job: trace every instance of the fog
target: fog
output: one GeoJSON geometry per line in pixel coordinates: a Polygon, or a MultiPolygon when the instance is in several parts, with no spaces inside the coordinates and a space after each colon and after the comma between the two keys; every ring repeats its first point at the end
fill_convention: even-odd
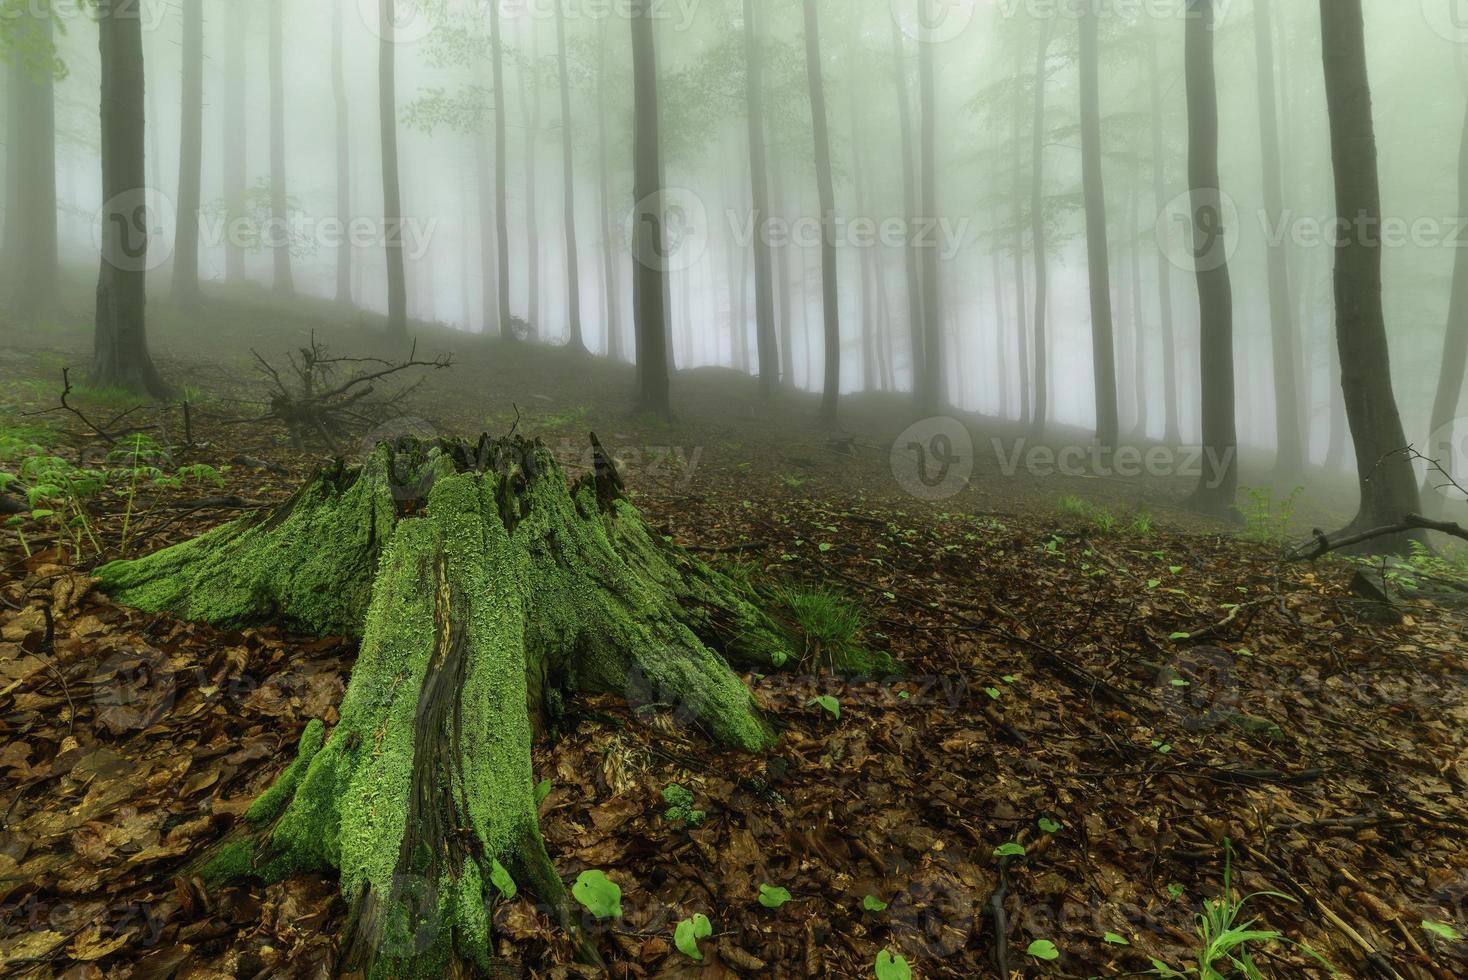
{"type": "MultiPolygon", "coordinates": [[[[823,84],[834,182],[842,391],[912,387],[914,378],[905,247],[937,257],[944,385],[951,407],[1009,419],[1027,418],[1034,345],[1034,105],[1037,51],[1045,37],[1042,203],[1046,241],[1049,419],[1084,428],[1095,424],[1077,53],[1080,4],[1023,1],[942,4],[930,29],[898,3],[820,4],[823,84]],[[919,52],[932,52],[934,181],[908,215],[902,153],[921,180],[919,52]],[[906,144],[898,98],[909,100],[906,144]]],[[[510,310],[541,343],[569,339],[561,133],[571,129],[581,312],[587,348],[604,353],[613,328],[623,357],[632,357],[633,81],[626,4],[585,0],[564,5],[571,118],[562,119],[554,3],[502,3],[504,92],[493,93],[487,7],[479,1],[398,2],[394,45],[408,308],[412,318],[498,334],[492,252],[494,113],[505,117],[510,310]]],[[[1267,211],[1262,163],[1256,9],[1250,0],[1214,4],[1220,181],[1233,292],[1238,437],[1242,446],[1273,449],[1277,433],[1267,260],[1271,249],[1285,253],[1301,412],[1312,463],[1351,464],[1334,351],[1334,196],[1318,11],[1312,3],[1272,4],[1283,214],[1267,211]]],[[[1141,1],[1100,5],[1100,125],[1121,430],[1140,436],[1198,441],[1198,303],[1191,258],[1183,4],[1141,1]],[[1170,277],[1176,407],[1168,411],[1161,278],[1170,277]]],[[[754,371],[756,335],[743,12],[738,0],[684,0],[654,5],[668,225],[669,321],[676,369],[721,364],[754,371]]],[[[1465,40],[1442,4],[1366,4],[1367,44],[1381,174],[1385,308],[1395,390],[1409,438],[1427,434],[1460,227],[1457,181],[1465,40]]],[[[353,242],[349,301],[364,310],[387,311],[378,99],[380,19],[378,0],[282,1],[283,157],[294,290],[320,298],[336,295],[341,239],[353,242]],[[348,184],[341,213],[332,33],[340,20],[348,184]]],[[[243,246],[242,280],[272,286],[271,219],[270,0],[205,0],[199,273],[205,283],[228,278],[227,240],[243,246]],[[249,191],[230,210],[231,178],[249,191]]],[[[823,388],[821,232],[801,3],[759,2],[775,311],[792,383],[813,392],[823,388]]],[[[68,267],[95,263],[100,224],[97,26],[93,17],[57,1],[56,164],[59,253],[68,267]]],[[[146,171],[153,216],[149,271],[157,296],[169,275],[179,177],[183,4],[144,0],[141,11],[146,78],[146,171]]],[[[10,0],[10,24],[23,24],[41,0],[10,0]]]]}

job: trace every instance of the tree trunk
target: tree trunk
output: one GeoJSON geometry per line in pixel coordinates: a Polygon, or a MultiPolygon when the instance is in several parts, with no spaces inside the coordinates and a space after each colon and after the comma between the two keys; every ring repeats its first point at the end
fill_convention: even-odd
{"type": "Polygon", "coordinates": [[[173,261],[172,300],[183,309],[195,308],[199,299],[199,228],[201,203],[204,48],[204,23],[203,0],[181,0],[182,34],[182,68],[179,169],[173,261]]]}
{"type": "Polygon", "coordinates": [[[1032,158],[1031,218],[1035,275],[1034,333],[1034,368],[1035,384],[1032,428],[1036,437],[1043,437],[1049,419],[1049,377],[1047,327],[1048,295],[1048,246],[1045,226],[1044,203],[1044,166],[1046,99],[1049,50],[1053,32],[1053,21],[1047,18],[1041,24],[1036,58],[1032,158]]]}
{"type": "MultiPolygon", "coordinates": [[[[1181,442],[1178,399],[1176,337],[1172,293],[1172,270],[1166,251],[1157,249],[1157,278],[1162,350],[1165,419],[1163,440],[1166,444],[1176,446],[1181,442]]],[[[1166,161],[1163,132],[1162,84],[1158,60],[1156,30],[1149,30],[1149,79],[1151,118],[1153,202],[1156,213],[1162,214],[1167,203],[1165,175],[1166,161]]]]}
{"type": "MultiPolygon", "coordinates": [[[[1336,214],[1348,219],[1336,248],[1335,292],[1337,335],[1345,405],[1356,455],[1361,498],[1360,510],[1349,530],[1363,531],[1397,523],[1420,508],[1420,497],[1392,385],[1389,347],[1382,304],[1381,202],[1361,0],[1321,0],[1322,45],[1336,193],[1336,214]]],[[[1380,538],[1365,545],[1373,551],[1405,551],[1416,534],[1380,538]]]]}
{"type": "Polygon", "coordinates": [[[764,233],[764,223],[769,219],[769,191],[765,149],[762,39],[758,24],[754,0],[743,0],[744,31],[747,67],[746,80],[746,109],[754,236],[751,246],[753,252],[756,314],[756,342],[761,394],[767,397],[772,394],[780,378],[779,354],[775,330],[771,251],[764,233]]]}
{"type": "Polygon", "coordinates": [[[494,148],[496,227],[497,302],[498,322],[494,331],[498,336],[512,340],[516,339],[510,311],[510,281],[507,194],[507,150],[503,42],[499,3],[489,3],[491,59],[495,105],[494,112],[495,125],[494,148]]]}
{"type": "Polygon", "coordinates": [[[103,214],[101,259],[97,293],[92,379],[95,384],[165,398],[173,393],[152,364],[146,341],[146,268],[148,264],[148,232],[152,220],[147,216],[145,142],[145,89],[141,19],[129,10],[131,0],[100,0],[98,12],[101,94],[101,154],[103,214]]]}
{"type": "MultiPolygon", "coordinates": [[[[910,99],[904,40],[899,20],[893,16],[891,27],[892,44],[900,133],[899,147],[903,179],[904,218],[910,230],[917,216],[918,204],[917,178],[912,156],[913,138],[910,99]]],[[[913,235],[908,233],[903,247],[905,264],[912,381],[915,401],[921,404],[929,397],[922,389],[926,360],[923,341],[923,299],[919,257],[913,235]]]]}
{"type": "MultiPolygon", "coordinates": [[[[1019,422],[1027,426],[1031,420],[1031,371],[1029,354],[1028,331],[1027,285],[1024,259],[1023,200],[1022,117],[1021,106],[1017,101],[1012,109],[1011,148],[1012,158],[1012,211],[1014,224],[1013,255],[1013,272],[1016,310],[1017,370],[1019,385],[1019,422]]],[[[1017,93],[1022,90],[1022,77],[1024,63],[1022,47],[1016,45],[1014,77],[1017,93]]]]}
{"type": "Polygon", "coordinates": [[[1102,162],[1098,28],[1099,14],[1088,4],[1080,18],[1079,66],[1080,70],[1082,160],[1085,206],[1097,440],[1103,448],[1116,447],[1119,427],[1110,283],[1110,269],[1102,162]]]}
{"type": "Polygon", "coordinates": [[[395,340],[406,339],[408,332],[408,305],[402,229],[403,223],[399,174],[395,72],[395,0],[379,0],[380,23],[379,66],[379,116],[384,204],[384,223],[387,269],[388,310],[387,336],[395,340]]]}
{"type": "Polygon", "coordinates": [[[618,255],[611,218],[611,202],[607,128],[606,123],[608,82],[607,61],[607,32],[605,18],[599,28],[598,59],[597,65],[598,81],[597,136],[598,141],[600,196],[600,231],[603,243],[603,267],[606,314],[607,356],[616,363],[624,360],[621,330],[621,316],[618,255]]]}
{"type": "MultiPolygon", "coordinates": [[[[1437,460],[1451,472],[1451,463],[1457,463],[1461,474],[1462,461],[1456,458],[1456,445],[1453,439],[1454,426],[1464,382],[1465,364],[1468,360],[1468,249],[1459,248],[1456,253],[1439,379],[1430,419],[1430,430],[1425,452],[1428,457],[1437,460]]],[[[1459,214],[1468,214],[1468,110],[1465,115],[1458,165],[1459,214]]],[[[1434,484],[1433,476],[1429,473],[1428,488],[1434,484]]]]}
{"type": "Polygon", "coordinates": [[[819,418],[824,425],[834,426],[837,419],[841,378],[841,347],[838,266],[835,238],[835,203],[831,161],[829,131],[823,83],[817,0],[803,0],[808,89],[812,116],[817,183],[822,231],[822,281],[824,336],[824,378],[819,418]]]}
{"type": "MultiPolygon", "coordinates": [[[[336,170],[336,207],[339,222],[349,223],[351,219],[351,182],[349,108],[344,68],[343,21],[343,0],[335,0],[333,16],[332,51],[333,90],[335,113],[336,170]]],[[[336,287],[336,302],[347,305],[352,304],[352,264],[353,254],[349,236],[345,235],[337,250],[336,287]]]]}
{"type": "MultiPolygon", "coordinates": [[[[482,283],[481,303],[484,335],[498,336],[499,286],[496,257],[497,247],[496,234],[495,195],[491,145],[492,135],[484,131],[489,121],[481,115],[480,126],[469,135],[473,142],[474,163],[477,179],[480,238],[481,249],[479,266],[482,283]]],[[[484,106],[484,114],[497,110],[484,106]]]]}
{"type": "MultiPolygon", "coordinates": [[[[1267,245],[1276,423],[1276,463],[1274,475],[1276,485],[1284,490],[1298,483],[1307,461],[1304,439],[1305,428],[1299,402],[1297,357],[1285,244],[1267,245]]],[[[1255,0],[1254,16],[1265,208],[1271,227],[1279,227],[1284,213],[1275,74],[1274,42],[1270,0],[1255,0]]]]}
{"type": "Polygon", "coordinates": [[[1203,465],[1203,473],[1189,503],[1202,512],[1221,517],[1232,515],[1238,480],[1233,349],[1233,305],[1218,163],[1219,130],[1214,61],[1214,0],[1189,0],[1186,36],[1189,168],[1193,225],[1193,247],[1199,298],[1202,444],[1208,456],[1203,465]]]}
{"type": "MultiPolygon", "coordinates": [[[[937,414],[948,401],[944,375],[942,289],[939,274],[939,257],[932,247],[918,253],[921,261],[923,322],[924,380],[920,405],[923,411],[937,414]]],[[[922,222],[938,221],[936,139],[937,120],[934,64],[936,43],[922,38],[919,42],[919,67],[921,124],[920,131],[922,222]]],[[[918,0],[923,24],[941,22],[940,0],[918,0]]],[[[915,235],[915,229],[909,226],[908,235],[915,235]]]]}
{"type": "MultiPolygon", "coordinates": [[[[793,388],[796,384],[793,359],[794,353],[792,290],[790,271],[790,245],[788,241],[778,248],[770,250],[774,266],[779,312],[780,379],[785,386],[793,388]]],[[[772,200],[775,207],[783,216],[786,202],[782,163],[776,152],[772,149],[772,200]]]]}
{"type": "Polygon", "coordinates": [[[225,275],[228,282],[238,284],[246,279],[246,253],[242,242],[230,231],[232,223],[243,218],[248,208],[246,167],[247,139],[246,89],[247,85],[246,44],[250,5],[242,3],[228,4],[228,26],[224,34],[222,122],[223,128],[221,143],[223,155],[222,187],[225,210],[225,275]]]}
{"type": "Polygon", "coordinates": [[[639,407],[663,416],[671,415],[669,351],[667,326],[664,215],[661,175],[660,133],[653,0],[632,0],[631,21],[635,109],[634,136],[635,201],[633,245],[636,352],[639,386],[639,407]]]}
{"type": "Polygon", "coordinates": [[[526,324],[526,340],[532,342],[542,335],[541,322],[541,297],[540,246],[537,206],[537,175],[536,171],[537,141],[541,118],[541,92],[535,22],[532,17],[526,21],[529,34],[527,64],[522,70],[521,109],[525,133],[524,160],[524,174],[526,199],[525,214],[527,245],[527,282],[528,294],[526,324]]]}
{"type": "Polygon", "coordinates": [[[57,237],[56,146],[54,89],[55,53],[53,44],[55,16],[43,0],[30,17],[23,14],[11,23],[11,61],[8,80],[6,169],[5,276],[13,282],[11,305],[16,318],[23,323],[41,322],[60,313],[60,296],[57,237]]]}
{"type": "Polygon", "coordinates": [[[285,142],[283,57],[284,51],[283,0],[270,0],[269,29],[270,143],[271,171],[271,209],[273,233],[278,239],[273,249],[274,275],[273,287],[278,293],[294,293],[288,207],[285,142]]]}
{"type": "Polygon", "coordinates": [[[564,5],[558,2],[555,6],[555,14],[560,82],[561,119],[564,181],[564,209],[568,318],[570,336],[569,345],[576,350],[586,353],[581,316],[580,293],[575,207],[573,143],[569,72],[566,48],[564,5]]]}
{"type": "Polygon", "coordinates": [[[538,442],[485,439],[379,444],[361,468],[330,464],[275,512],[250,517],[141,560],[112,563],[98,571],[104,588],[123,604],[232,627],[272,620],[314,633],[360,636],[360,650],[333,730],[314,719],[305,730],[297,759],[244,815],[249,834],[222,849],[205,870],[205,878],[277,880],[301,872],[337,870],[350,915],[339,969],[371,976],[448,976],[491,957],[491,906],[514,885],[527,888],[575,932],[567,897],[538,832],[531,751],[534,732],[558,728],[566,698],[579,693],[622,694],[634,709],[699,727],[725,746],[758,752],[775,741],[753,698],[730,666],[771,671],[789,660],[793,644],[756,604],[752,593],[661,539],[621,495],[619,476],[597,446],[594,471],[569,488],[560,466],[538,442]]]}

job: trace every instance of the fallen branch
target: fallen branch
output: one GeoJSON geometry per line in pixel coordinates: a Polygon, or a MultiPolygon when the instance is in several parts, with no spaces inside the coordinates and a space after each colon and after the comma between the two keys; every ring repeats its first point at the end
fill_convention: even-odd
{"type": "Polygon", "coordinates": [[[1468,541],[1468,530],[1457,523],[1433,520],[1417,514],[1410,514],[1405,517],[1401,523],[1360,532],[1333,539],[1318,529],[1313,530],[1314,540],[1309,546],[1300,546],[1287,555],[1288,561],[1316,560],[1331,552],[1383,537],[1421,530],[1435,531],[1468,541]]]}

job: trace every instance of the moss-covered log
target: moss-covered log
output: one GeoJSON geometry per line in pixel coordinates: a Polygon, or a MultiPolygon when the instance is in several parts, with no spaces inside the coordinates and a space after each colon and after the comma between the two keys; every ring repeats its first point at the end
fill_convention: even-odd
{"type": "Polygon", "coordinates": [[[615,471],[599,450],[597,472],[572,485],[539,442],[485,438],[479,442],[407,440],[378,446],[364,466],[324,468],[285,505],[148,557],[106,566],[98,572],[105,588],[121,603],[232,626],[271,620],[316,632],[361,636],[361,650],[333,730],[313,721],[301,740],[299,758],[246,814],[256,833],[214,860],[212,873],[274,879],[306,869],[336,869],[353,913],[344,966],[378,976],[439,975],[450,960],[486,967],[490,952],[489,912],[505,872],[571,922],[565,891],[540,841],[531,774],[532,731],[558,718],[565,694],[608,691],[677,708],[720,743],[748,750],[766,748],[773,735],[730,663],[770,670],[789,657],[788,640],[738,585],[652,534],[623,494],[615,471]]]}

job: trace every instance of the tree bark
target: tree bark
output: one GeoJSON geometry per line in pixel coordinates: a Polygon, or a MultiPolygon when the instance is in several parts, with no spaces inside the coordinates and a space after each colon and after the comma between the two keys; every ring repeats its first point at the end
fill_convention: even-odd
{"type": "Polygon", "coordinates": [[[635,115],[634,164],[634,298],[639,407],[663,416],[671,415],[669,349],[667,325],[664,219],[661,166],[660,133],[653,0],[632,0],[631,19],[635,115]]]}
{"type": "Polygon", "coordinates": [[[7,94],[7,104],[5,274],[13,284],[11,303],[15,315],[21,323],[41,322],[61,312],[57,237],[56,146],[54,88],[55,61],[54,38],[54,15],[45,0],[31,14],[22,15],[11,23],[11,52],[7,94]]]}
{"type": "Polygon", "coordinates": [[[769,191],[765,148],[762,37],[759,28],[754,0],[743,0],[744,29],[747,67],[746,80],[746,108],[754,236],[751,246],[753,252],[756,314],[756,343],[761,395],[771,396],[780,379],[780,360],[775,330],[771,250],[763,230],[769,217],[769,191]]]}
{"type": "Polygon", "coordinates": [[[408,307],[406,273],[403,250],[402,213],[397,130],[396,69],[394,30],[396,22],[394,0],[379,0],[380,24],[379,65],[379,116],[384,207],[384,224],[387,267],[388,312],[387,336],[395,340],[406,339],[408,332],[408,307]]]}
{"type": "MultiPolygon", "coordinates": [[[[1157,249],[1157,280],[1162,352],[1165,417],[1163,439],[1166,444],[1176,446],[1181,442],[1178,395],[1176,337],[1172,291],[1172,269],[1165,250],[1157,249]]],[[[1152,175],[1154,209],[1160,216],[1166,207],[1166,161],[1163,122],[1162,82],[1158,61],[1158,46],[1155,30],[1149,30],[1149,93],[1151,116],[1152,175]]]]}
{"type": "Polygon", "coordinates": [[[837,419],[841,378],[841,348],[838,267],[835,237],[835,203],[831,161],[829,131],[824,91],[817,0],[803,0],[808,89],[812,118],[817,184],[822,230],[821,256],[824,335],[824,378],[819,418],[824,425],[834,426],[837,419]]]}
{"type": "MultiPolygon", "coordinates": [[[[333,91],[335,114],[336,170],[336,208],[339,221],[347,225],[351,220],[351,180],[349,107],[344,68],[343,21],[343,0],[335,0],[333,15],[332,54],[333,91]]],[[[349,236],[345,235],[337,250],[336,285],[336,302],[348,305],[352,303],[352,266],[353,254],[349,236]]]]}
{"type": "MultiPolygon", "coordinates": [[[[1031,372],[1029,353],[1029,320],[1024,252],[1023,206],[1022,107],[1017,100],[1012,109],[1011,145],[1012,159],[1012,209],[1014,225],[1013,254],[1013,272],[1016,310],[1015,317],[1018,360],[1017,369],[1019,385],[1019,420],[1022,425],[1030,425],[1032,411],[1031,372]]],[[[1022,90],[1022,74],[1024,70],[1024,50],[1018,44],[1015,49],[1014,79],[1017,93],[1022,90]]]]}
{"type": "MultiPolygon", "coordinates": [[[[619,693],[643,717],[702,729],[724,746],[756,752],[773,744],[773,731],[731,666],[770,671],[789,661],[795,650],[788,636],[761,611],[751,592],[662,540],[622,496],[620,478],[598,445],[592,472],[569,488],[562,469],[540,443],[484,437],[476,444],[455,440],[379,444],[362,467],[328,464],[286,504],[140,560],[112,563],[98,571],[104,588],[121,603],[231,627],[273,621],[313,633],[360,636],[360,651],[333,729],[314,719],[304,730],[297,759],[244,814],[248,834],[220,851],[204,871],[207,880],[253,879],[271,882],[300,872],[337,871],[350,916],[339,969],[368,976],[459,976],[461,964],[483,963],[493,955],[491,911],[515,883],[549,905],[563,926],[576,932],[568,900],[538,831],[531,750],[534,733],[559,728],[568,696],[619,693]]],[[[588,960],[597,952],[577,935],[588,960]]]]}
{"type": "Polygon", "coordinates": [[[554,5],[557,36],[557,48],[559,69],[564,183],[564,216],[569,337],[569,345],[576,350],[586,353],[581,316],[578,251],[578,241],[576,232],[573,141],[569,73],[563,4],[558,2],[554,5]]]}
{"type": "Polygon", "coordinates": [[[182,34],[182,60],[179,175],[173,259],[172,299],[175,304],[186,309],[195,307],[199,299],[199,228],[201,204],[204,49],[204,23],[203,0],[181,0],[182,34]]]}
{"type": "MultiPolygon", "coordinates": [[[[1455,457],[1456,447],[1453,441],[1453,423],[1457,417],[1468,357],[1468,249],[1459,248],[1456,253],[1439,379],[1430,418],[1430,428],[1425,454],[1447,466],[1450,460],[1462,464],[1455,457]]],[[[1468,110],[1465,111],[1458,165],[1459,215],[1468,215],[1468,110]]],[[[1429,489],[1433,480],[1429,477],[1429,489]]]]}
{"type": "Polygon", "coordinates": [[[1189,158],[1188,162],[1193,222],[1193,245],[1200,310],[1200,347],[1202,443],[1210,456],[1189,503],[1199,511],[1221,517],[1232,515],[1238,482],[1233,349],[1233,306],[1218,164],[1219,129],[1214,62],[1214,0],[1188,0],[1186,31],[1186,81],[1188,106],[1189,158]]]}
{"type": "Polygon", "coordinates": [[[222,182],[225,228],[225,275],[228,282],[238,284],[246,279],[246,253],[243,244],[231,231],[232,224],[247,215],[248,195],[246,171],[247,137],[246,90],[247,85],[246,50],[250,4],[233,3],[228,5],[228,26],[224,37],[222,110],[220,116],[223,127],[221,143],[223,151],[222,182]]]}
{"type": "Polygon", "coordinates": [[[603,243],[603,263],[607,356],[614,362],[625,360],[621,330],[621,311],[618,254],[611,218],[610,168],[608,156],[607,109],[608,78],[607,65],[607,32],[605,18],[599,27],[598,60],[598,106],[597,115],[598,163],[600,190],[600,231],[603,243]]]}
{"type": "MultiPolygon", "coordinates": [[[[1361,505],[1350,531],[1392,525],[1420,508],[1420,497],[1392,385],[1389,347],[1382,304],[1381,201],[1361,0],[1320,0],[1322,45],[1336,194],[1336,211],[1345,227],[1336,249],[1335,292],[1337,336],[1342,375],[1342,389],[1357,461],[1361,505]]],[[[1372,550],[1403,552],[1418,533],[1382,537],[1364,545],[1372,550]]]]}
{"type": "Polygon", "coordinates": [[[1047,324],[1048,302],[1048,249],[1044,210],[1044,164],[1046,105],[1049,50],[1053,32],[1053,21],[1047,18],[1042,21],[1036,57],[1032,158],[1031,214],[1035,288],[1034,321],[1034,373],[1035,379],[1032,430],[1037,437],[1043,437],[1049,418],[1049,382],[1047,324]]]}
{"type": "MultiPolygon", "coordinates": [[[[904,37],[898,19],[893,16],[891,27],[892,44],[900,133],[900,151],[903,183],[904,217],[908,227],[912,227],[917,216],[919,198],[916,171],[912,157],[914,143],[904,37]]],[[[903,247],[905,266],[911,365],[914,399],[920,404],[928,397],[922,390],[926,360],[923,338],[924,327],[922,281],[919,258],[913,235],[908,234],[903,247]]]]}
{"type": "Polygon", "coordinates": [[[1102,163],[1098,34],[1099,14],[1088,4],[1080,18],[1079,69],[1080,73],[1082,158],[1092,336],[1093,370],[1095,392],[1096,438],[1103,448],[1114,448],[1117,443],[1119,429],[1106,212],[1102,163]]]}
{"type": "Polygon", "coordinates": [[[273,234],[279,238],[273,248],[274,290],[288,295],[294,292],[288,208],[284,111],[284,36],[282,0],[270,0],[269,19],[270,150],[271,164],[271,210],[273,234]]]}
{"type": "MultiPolygon", "coordinates": [[[[948,401],[945,380],[942,286],[939,274],[939,255],[930,247],[920,252],[922,285],[924,371],[925,377],[921,402],[924,411],[935,413],[943,409],[948,401]]],[[[919,43],[920,108],[922,118],[920,131],[922,219],[925,223],[938,221],[936,139],[937,121],[934,60],[937,43],[923,38],[919,43]]],[[[923,16],[922,23],[935,23],[941,20],[938,9],[941,0],[918,0],[923,16]]],[[[909,226],[908,234],[913,236],[917,230],[909,226]]],[[[961,370],[962,361],[955,364],[961,370]]]]}
{"type": "Polygon", "coordinates": [[[145,90],[141,19],[131,0],[99,0],[98,17],[101,90],[101,155],[103,212],[101,260],[97,292],[92,379],[95,384],[165,398],[173,393],[154,367],[146,342],[146,271],[150,220],[146,213],[145,90]]]}
{"type": "MultiPolygon", "coordinates": [[[[1275,483],[1283,489],[1297,484],[1308,460],[1304,439],[1305,426],[1299,401],[1298,364],[1287,258],[1283,243],[1267,246],[1276,424],[1276,450],[1275,483]]],[[[1284,213],[1275,68],[1274,42],[1270,0],[1255,0],[1254,17],[1265,209],[1272,227],[1278,227],[1284,213]]]]}
{"type": "Polygon", "coordinates": [[[541,90],[534,18],[526,20],[529,35],[527,61],[521,72],[521,111],[525,133],[524,160],[527,279],[528,296],[526,322],[526,340],[533,342],[542,335],[541,283],[539,226],[537,212],[537,175],[536,171],[537,143],[541,119],[541,90]]]}

